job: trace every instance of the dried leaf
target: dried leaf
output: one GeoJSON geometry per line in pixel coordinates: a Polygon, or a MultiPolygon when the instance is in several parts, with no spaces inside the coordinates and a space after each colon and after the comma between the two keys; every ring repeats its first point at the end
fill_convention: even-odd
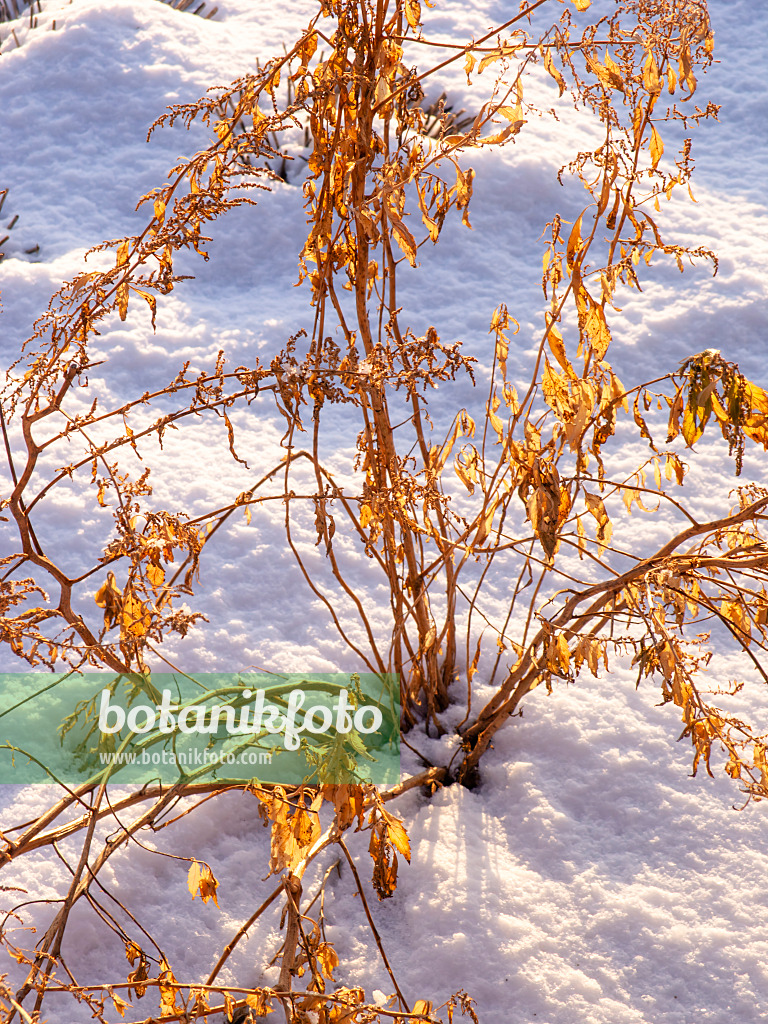
{"type": "Polygon", "coordinates": [[[165,582],[165,571],[160,565],[150,564],[147,568],[146,573],[147,579],[154,588],[158,588],[165,582]]]}
{"type": "Polygon", "coordinates": [[[274,1008],[270,1004],[270,993],[262,989],[256,989],[246,997],[246,1002],[247,1006],[254,1010],[257,1016],[264,1016],[269,1013],[273,1012],[274,1008]]]}
{"type": "Polygon", "coordinates": [[[421,10],[419,0],[405,0],[405,12],[408,23],[411,28],[415,28],[419,26],[421,19],[421,10]]]}
{"type": "Polygon", "coordinates": [[[650,145],[650,152],[652,163],[652,168],[656,168],[664,152],[664,148],[662,140],[655,126],[652,124],[652,133],[650,145]]]}
{"type": "Polygon", "coordinates": [[[548,325],[547,340],[551,350],[560,365],[570,378],[574,379],[578,378],[566,355],[563,338],[554,321],[548,325]]]}
{"type": "Polygon", "coordinates": [[[107,986],[106,990],[111,998],[115,1008],[123,1019],[125,1016],[125,1008],[132,1008],[132,1004],[126,1001],[114,992],[111,986],[107,986]]]}
{"type": "Polygon", "coordinates": [[[117,587],[114,574],[109,571],[106,582],[100,587],[95,595],[94,599],[97,606],[104,608],[104,628],[109,629],[118,622],[122,607],[122,593],[117,587]]]}
{"type": "Polygon", "coordinates": [[[561,73],[554,63],[551,53],[551,50],[549,46],[543,48],[543,57],[545,69],[556,82],[559,89],[559,94],[561,97],[566,88],[566,83],[561,73]]]}
{"type": "Polygon", "coordinates": [[[569,273],[572,273],[577,256],[581,249],[581,225],[583,212],[573,225],[572,229],[569,236],[566,252],[566,264],[569,273]]]}
{"type": "MultiPolygon", "coordinates": [[[[116,300],[121,321],[125,321],[127,316],[129,289],[126,270],[123,279],[118,283],[116,291],[116,300]]],[[[127,267],[129,248],[129,244],[127,240],[119,245],[117,252],[117,266],[118,272],[127,267]]]]}
{"type": "Polygon", "coordinates": [[[387,838],[405,858],[409,863],[411,858],[411,851],[409,839],[406,831],[401,820],[394,817],[394,816],[384,812],[383,817],[386,824],[387,838]]]}
{"type": "Polygon", "coordinates": [[[610,541],[612,534],[612,525],[606,511],[602,499],[597,495],[584,491],[587,510],[590,512],[597,521],[598,527],[596,536],[600,546],[600,554],[610,541]]]}
{"type": "Polygon", "coordinates": [[[330,980],[333,980],[332,972],[339,965],[339,958],[334,948],[331,944],[323,942],[317,948],[315,954],[321,970],[324,976],[330,980]]]}
{"type": "Polygon", "coordinates": [[[218,907],[216,892],[218,884],[209,865],[193,861],[188,872],[188,887],[194,899],[199,891],[202,900],[205,904],[212,898],[218,907]]]}
{"type": "Polygon", "coordinates": [[[125,940],[125,951],[127,959],[132,967],[137,959],[141,957],[141,950],[139,946],[129,940],[125,940]]]}
{"type": "Polygon", "coordinates": [[[121,624],[124,630],[134,636],[139,637],[145,636],[151,627],[151,615],[146,606],[133,592],[129,591],[123,598],[121,613],[121,624]]]}
{"type": "Polygon", "coordinates": [[[160,997],[160,1012],[161,1016],[179,1014],[179,1009],[176,999],[176,994],[177,990],[175,977],[166,959],[163,957],[160,963],[160,972],[158,985],[160,997]]]}

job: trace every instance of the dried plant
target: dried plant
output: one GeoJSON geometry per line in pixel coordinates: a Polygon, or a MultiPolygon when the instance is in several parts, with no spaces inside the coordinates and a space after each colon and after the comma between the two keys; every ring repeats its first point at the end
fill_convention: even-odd
{"type": "MultiPolygon", "coordinates": [[[[70,909],[83,897],[101,912],[92,884],[105,861],[144,830],[157,831],[182,796],[186,815],[223,788],[211,782],[149,788],[109,803],[106,781],[69,793],[36,822],[5,836],[7,862],[79,831],[85,840],[69,891],[36,952],[15,949],[29,976],[17,995],[3,994],[7,1022],[41,1009],[47,992],[70,990],[103,1021],[152,988],[156,1021],[205,1019],[209,1012],[282,1003],[288,1021],[437,1020],[431,1002],[409,1003],[396,982],[392,1009],[367,1004],[362,989],[330,989],[337,955],[324,936],[323,915],[307,918],[301,878],[320,852],[335,845],[351,868],[378,947],[389,969],[346,838],[350,829],[368,832],[377,895],[388,898],[397,886],[397,855],[410,858],[406,831],[385,805],[409,788],[476,782],[483,753],[534,687],[608,670],[609,656],[631,654],[639,675],[658,678],[664,701],[676,704],[693,748],[693,770],[720,751],[747,799],[768,797],[767,738],[707,690],[700,671],[711,655],[703,625],[727,635],[745,667],[764,682],[768,616],[766,520],[768,491],[750,484],[706,523],[696,517],[678,494],[687,470],[677,437],[690,449],[706,430],[722,432],[740,473],[746,443],[768,447],[768,395],[719,352],[708,349],[650,381],[621,383],[608,359],[618,294],[640,287],[655,261],[715,261],[711,252],[670,242],[659,227],[659,204],[690,189],[690,140],[674,158],[663,147],[667,126],[691,128],[718,110],[694,105],[698,74],[712,62],[712,34],[703,0],[620,0],[607,18],[582,19],[590,0],[536,0],[480,39],[441,45],[422,70],[405,66],[404,46],[432,55],[418,0],[320,0],[318,13],[293,47],[222,91],[172,109],[153,125],[202,122],[216,131],[210,147],[173,168],[166,184],[142,198],[152,211],[143,233],[97,246],[117,253],[110,270],[83,273],[62,287],[36,325],[3,395],[3,428],[14,491],[2,503],[18,536],[16,553],[2,559],[2,636],[19,658],[39,668],[96,666],[146,679],[167,635],[186,633],[196,616],[179,605],[205,567],[206,543],[230,518],[268,500],[284,501],[286,540],[311,592],[324,604],[340,637],[369,671],[400,674],[404,729],[444,732],[442,712],[458,699],[466,708],[454,759],[381,794],[375,787],[249,787],[272,834],[271,868],[282,880],[225,949],[205,984],[180,979],[144,924],[130,934],[114,926],[133,969],[127,980],[79,986],[60,955],[70,909]],[[548,305],[527,384],[514,387],[506,368],[517,325],[506,305],[488,313],[495,354],[482,423],[458,408],[445,436],[434,436],[428,410],[442,384],[473,372],[474,358],[432,326],[417,335],[397,295],[401,265],[414,266],[454,212],[467,226],[475,172],[462,162],[472,150],[523,142],[533,108],[522,90],[534,65],[543,65],[564,102],[590,114],[603,135],[599,147],[575,154],[564,168],[588,193],[584,209],[570,225],[553,212],[544,243],[542,285],[548,305]],[[111,409],[100,398],[84,413],[94,334],[141,299],[155,324],[159,300],[181,282],[174,260],[182,250],[204,252],[210,223],[269,187],[285,133],[306,128],[312,137],[302,194],[308,227],[299,276],[312,304],[312,330],[289,339],[271,363],[231,367],[222,351],[207,371],[191,374],[188,363],[154,389],[111,409]],[[152,444],[201,415],[221,424],[233,458],[242,463],[232,410],[248,406],[255,427],[265,402],[285,419],[285,434],[271,470],[240,495],[219,495],[209,514],[192,518],[151,504],[152,444]],[[35,533],[35,513],[63,482],[112,510],[114,534],[88,570],[71,579],[35,533]],[[217,985],[219,971],[246,929],[279,898],[286,923],[279,984],[269,990],[217,985]],[[337,553],[341,535],[358,539],[390,593],[392,632],[382,643],[337,553]],[[470,123],[443,106],[422,110],[423,83],[457,60],[486,98],[470,123]],[[613,546],[613,524],[623,513],[652,513],[671,509],[686,525],[653,553],[613,546]],[[323,430],[334,406],[357,423],[356,466],[326,464],[323,430]],[[648,447],[631,474],[611,475],[609,457],[620,423],[648,447]],[[326,571],[311,568],[296,537],[296,513],[310,504],[326,571]],[[95,824],[138,804],[141,813],[96,853],[95,824]],[[485,606],[490,580],[506,579],[509,597],[502,622],[485,606]],[[41,483],[49,454],[78,443],[81,453],[41,483]],[[494,692],[479,709],[471,697],[477,672],[494,692]],[[95,597],[90,618],[72,605],[84,589],[95,597]],[[137,479],[124,466],[137,454],[144,467],[137,479]],[[325,805],[333,813],[324,831],[318,814],[325,805]]],[[[190,857],[190,891],[215,900],[217,882],[209,865],[190,857]]],[[[462,992],[444,1007],[477,1018],[462,992]]]]}

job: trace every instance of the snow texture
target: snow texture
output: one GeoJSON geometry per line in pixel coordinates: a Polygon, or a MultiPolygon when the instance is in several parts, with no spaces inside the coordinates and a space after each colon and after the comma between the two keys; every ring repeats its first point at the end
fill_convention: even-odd
{"type": "MultiPolygon", "coordinates": [[[[414,791],[397,803],[411,836],[413,863],[402,867],[396,896],[373,909],[385,949],[407,997],[442,1001],[461,987],[474,997],[482,1024],[727,1024],[768,1020],[768,859],[762,803],[737,814],[738,793],[724,776],[689,778],[690,748],[676,742],[678,711],[656,706],[659,690],[635,683],[626,666],[616,661],[600,677],[532,696],[489,753],[479,791],[448,787],[428,802],[414,791]]],[[[136,198],[162,181],[177,158],[206,144],[205,130],[163,129],[146,142],[147,127],[167,104],[190,100],[276,54],[314,12],[312,1],[217,0],[217,17],[208,21],[151,0],[46,0],[36,29],[25,20],[0,26],[0,188],[9,188],[1,223],[18,214],[0,265],[2,361],[9,365],[53,291],[78,271],[85,248],[143,225],[136,198]]],[[[694,191],[698,204],[672,202],[664,215],[669,232],[718,252],[721,272],[658,270],[642,294],[629,297],[610,359],[622,380],[639,380],[712,346],[765,385],[767,220],[765,197],[766,6],[745,1],[710,0],[718,61],[699,89],[722,107],[720,121],[698,132],[694,191]]],[[[525,370],[543,310],[535,242],[552,213],[578,214],[579,194],[555,181],[561,156],[595,131],[582,118],[528,124],[514,147],[477,156],[471,232],[454,225],[403,283],[399,301],[414,312],[415,333],[434,322],[444,341],[462,340],[487,380],[491,310],[504,300],[522,327],[509,365],[525,370]]],[[[98,346],[109,358],[109,374],[92,384],[114,401],[174,375],[183,361],[211,361],[222,347],[235,365],[276,352],[310,319],[304,290],[293,288],[304,223],[296,186],[284,185],[215,226],[210,262],[190,264],[197,281],[179,287],[161,304],[156,335],[141,312],[104,332],[98,346]]],[[[258,512],[218,540],[216,572],[204,580],[199,602],[210,618],[170,652],[189,671],[234,671],[253,665],[275,670],[331,671],[357,668],[285,553],[281,512],[258,512]]],[[[219,904],[190,903],[185,864],[135,848],[109,861],[102,881],[154,928],[181,981],[206,975],[233,933],[271,889],[261,878],[268,842],[249,795],[218,798],[155,838],[159,850],[206,859],[220,880],[219,904]]],[[[237,494],[268,461],[283,430],[270,411],[250,445],[251,475],[228,460],[225,435],[203,429],[167,457],[171,471],[155,480],[157,501],[202,512],[218,490],[237,494]]],[[[332,879],[325,913],[342,962],[336,980],[389,995],[391,990],[345,864],[332,879]]],[[[83,984],[125,972],[123,948],[84,904],[75,913],[64,953],[83,984]]],[[[80,507],[74,487],[41,509],[40,535],[61,540],[74,567],[109,520],[80,507]]],[[[438,1],[427,22],[436,39],[466,39],[511,16],[517,3],[438,1]]],[[[695,510],[725,509],[735,480],[723,444],[702,444],[685,487],[695,510]]],[[[279,946],[278,920],[267,913],[226,965],[222,981],[250,985],[277,981],[269,962],[279,946]]],[[[47,853],[24,858],[4,882],[28,889],[30,899],[54,897],[68,885],[65,866],[47,853]]],[[[387,599],[367,560],[350,547],[346,558],[377,629],[387,631],[387,599]]],[[[52,796],[48,788],[5,786],[0,794],[3,828],[34,817],[52,796]]],[[[635,545],[658,543],[672,528],[670,521],[635,515],[630,526],[635,545]]],[[[470,111],[478,106],[461,70],[447,70],[439,85],[470,111]]],[[[480,401],[462,383],[446,389],[445,410],[480,401]]],[[[81,1024],[91,1012],[65,1002],[49,1020],[81,1024]]],[[[435,762],[445,764],[453,738],[421,743],[435,762]]],[[[764,455],[746,459],[744,478],[765,483],[764,455]]],[[[24,922],[46,928],[51,908],[30,906],[24,922]]],[[[332,441],[341,453],[354,451],[341,419],[332,441]]],[[[712,665],[723,680],[736,671],[725,652],[712,665]]],[[[747,708],[758,717],[765,704],[758,691],[747,708]]],[[[328,859],[306,881],[305,892],[317,885],[328,859]]],[[[616,465],[634,460],[630,445],[616,455],[616,465]]],[[[152,1011],[139,1003],[127,1018],[136,1021],[152,1011]]],[[[409,754],[404,770],[420,769],[409,754]]]]}

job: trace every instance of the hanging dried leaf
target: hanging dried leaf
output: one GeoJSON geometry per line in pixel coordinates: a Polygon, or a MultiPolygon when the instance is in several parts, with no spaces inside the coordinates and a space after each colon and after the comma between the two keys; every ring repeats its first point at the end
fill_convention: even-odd
{"type": "Polygon", "coordinates": [[[597,521],[598,527],[596,536],[600,546],[600,554],[609,543],[612,535],[612,525],[607,513],[602,499],[597,495],[584,491],[586,505],[587,509],[597,521]]]}
{"type": "Polygon", "coordinates": [[[655,126],[652,124],[652,133],[650,145],[650,152],[652,163],[652,167],[655,169],[658,165],[664,150],[663,142],[655,126]]]}
{"type": "Polygon", "coordinates": [[[271,993],[261,988],[257,988],[246,996],[246,1005],[250,1008],[255,1011],[255,1015],[263,1017],[272,1012],[274,1008],[271,1004],[271,993]]]}
{"type": "Polygon", "coordinates": [[[218,907],[218,902],[216,894],[218,883],[209,865],[205,863],[193,861],[188,872],[188,887],[193,899],[200,893],[202,901],[206,904],[211,898],[218,907]]]}
{"type": "Polygon", "coordinates": [[[315,954],[318,963],[322,972],[327,979],[333,980],[333,971],[339,964],[339,958],[337,952],[331,944],[323,942],[317,948],[315,954]]]}
{"type": "Polygon", "coordinates": [[[408,23],[411,28],[415,28],[420,25],[421,17],[421,9],[419,0],[405,0],[405,12],[408,23]]]}
{"type": "Polygon", "coordinates": [[[129,293],[127,266],[129,250],[129,244],[127,240],[119,245],[117,252],[117,266],[118,276],[122,272],[123,275],[117,286],[116,295],[118,310],[121,321],[125,321],[127,316],[129,293]]]}
{"type": "Polygon", "coordinates": [[[566,83],[560,71],[554,63],[551,52],[550,46],[543,46],[543,53],[544,67],[557,84],[559,89],[559,94],[561,97],[566,88],[566,83]]]}
{"type": "Polygon", "coordinates": [[[167,1015],[170,1016],[180,1013],[180,1008],[177,1003],[177,983],[173,973],[166,959],[163,957],[160,962],[160,967],[159,982],[158,986],[160,998],[160,1012],[161,1016],[167,1015]]]}

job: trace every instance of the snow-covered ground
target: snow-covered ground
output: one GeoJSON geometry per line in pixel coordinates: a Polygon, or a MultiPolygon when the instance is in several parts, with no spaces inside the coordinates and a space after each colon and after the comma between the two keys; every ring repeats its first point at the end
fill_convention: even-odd
{"type": "MultiPolygon", "coordinates": [[[[675,743],[679,713],[617,663],[600,677],[530,697],[523,717],[501,733],[484,763],[483,787],[471,793],[453,785],[428,802],[415,791],[398,800],[414,849],[393,899],[373,908],[385,949],[406,996],[441,1002],[460,987],[474,997],[482,1024],[725,1024],[763,1021],[768,1015],[768,907],[764,804],[736,813],[739,794],[726,777],[689,779],[690,747],[675,743]]],[[[53,291],[76,273],[85,248],[143,225],[135,200],[163,179],[176,158],[205,144],[205,130],[164,129],[145,142],[147,128],[167,104],[191,100],[273,55],[313,14],[315,3],[217,0],[217,17],[208,21],[151,0],[44,0],[38,26],[0,24],[0,190],[8,188],[0,229],[18,214],[0,265],[2,362],[9,365],[53,291]]],[[[696,133],[695,205],[670,203],[669,231],[719,253],[721,270],[657,271],[643,294],[627,300],[610,358],[624,383],[666,371],[701,348],[716,347],[765,387],[767,370],[765,148],[767,11],[761,4],[710,0],[718,63],[700,83],[701,96],[722,104],[721,121],[696,133]]],[[[104,333],[98,343],[110,362],[101,393],[116,400],[174,375],[183,360],[208,361],[223,347],[235,365],[271,355],[311,319],[304,290],[292,288],[304,225],[299,189],[288,184],[216,225],[210,263],[189,263],[197,281],[180,286],[161,304],[154,336],[142,312],[104,333]]],[[[523,327],[509,365],[522,373],[540,325],[542,302],[535,242],[552,213],[573,214],[579,196],[558,185],[554,174],[584,123],[529,123],[513,148],[477,155],[472,233],[453,225],[399,291],[417,334],[434,322],[444,342],[458,340],[487,367],[489,315],[502,300],[523,327]]],[[[188,671],[232,671],[251,666],[302,671],[357,669],[286,555],[281,515],[258,511],[218,539],[216,573],[204,578],[199,600],[210,619],[171,651],[188,671]]],[[[212,802],[155,839],[159,849],[206,859],[220,880],[219,907],[188,899],[185,864],[134,849],[115,858],[103,874],[127,906],[152,924],[181,981],[206,975],[231,935],[270,891],[262,879],[268,842],[251,797],[231,794],[212,802]]],[[[203,512],[217,488],[243,491],[243,473],[228,460],[225,437],[201,433],[198,443],[177,449],[172,473],[156,477],[157,502],[203,512]]],[[[328,932],[340,955],[339,982],[392,991],[345,866],[326,900],[328,932]]],[[[76,912],[65,953],[82,984],[125,972],[124,950],[85,905],[76,912]]],[[[79,506],[75,488],[40,510],[40,534],[65,539],[74,565],[106,521],[79,506]]],[[[513,14],[517,3],[438,1],[427,22],[431,35],[467,39],[513,14]]],[[[733,471],[722,444],[702,444],[685,487],[695,508],[727,509],[733,471]]],[[[229,961],[221,980],[248,985],[277,981],[268,963],[279,945],[277,919],[266,915],[229,961]]],[[[42,853],[22,860],[0,882],[25,887],[33,899],[53,896],[66,888],[66,868],[42,853]]],[[[2,787],[2,829],[31,818],[52,798],[50,789],[2,787]]],[[[352,571],[377,627],[386,630],[387,601],[362,557],[352,571]]],[[[246,453],[255,471],[270,465],[281,424],[270,413],[246,453]]],[[[480,105],[462,72],[447,69],[439,87],[470,111],[480,105]]],[[[634,516],[634,542],[651,544],[667,526],[634,516]]],[[[766,482],[764,455],[751,453],[742,478],[766,482]]],[[[444,391],[449,409],[478,400],[460,384],[444,391]]],[[[54,1024],[90,1020],[87,1008],[62,1005],[54,1024]]],[[[420,744],[434,763],[445,763],[448,738],[420,744]]],[[[29,907],[24,921],[46,926],[50,910],[29,907]]],[[[765,721],[763,691],[754,691],[750,711],[765,721]]],[[[724,655],[713,669],[725,678],[738,670],[724,655]]],[[[339,424],[338,451],[355,448],[339,424]]],[[[325,860],[304,885],[309,892],[328,864],[325,860]]],[[[138,1004],[125,1019],[139,1020],[151,1011],[138,1004]]],[[[419,770],[406,751],[404,770],[419,770]]]]}

